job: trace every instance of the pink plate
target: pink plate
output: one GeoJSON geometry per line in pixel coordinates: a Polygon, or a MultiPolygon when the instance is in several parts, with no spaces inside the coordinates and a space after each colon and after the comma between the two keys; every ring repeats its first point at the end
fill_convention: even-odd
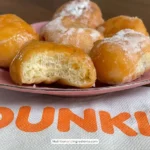
{"type": "MultiPolygon", "coordinates": [[[[3,69],[0,69],[0,88],[11,90],[15,91],[32,93],[43,94],[53,95],[60,96],[64,96],[68,97],[73,96],[91,96],[103,94],[114,92],[121,91],[134,88],[145,85],[150,84],[150,72],[147,73],[137,80],[130,83],[125,84],[116,86],[106,86],[98,85],[94,88],[84,89],[66,88],[64,88],[53,86],[46,87],[44,86],[18,86],[16,85],[12,82],[8,71],[3,69]]],[[[32,25],[38,33],[40,30],[40,28],[47,22],[43,22],[41,23],[37,23],[32,25]]]]}

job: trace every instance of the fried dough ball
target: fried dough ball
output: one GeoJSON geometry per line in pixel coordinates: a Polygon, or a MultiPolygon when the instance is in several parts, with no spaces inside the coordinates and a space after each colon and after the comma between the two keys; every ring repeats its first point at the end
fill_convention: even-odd
{"type": "Polygon", "coordinates": [[[87,88],[91,87],[95,84],[96,76],[96,71],[93,63],[90,57],[80,49],[71,46],[67,46],[54,43],[47,42],[41,41],[33,41],[28,44],[29,45],[24,46],[12,62],[10,68],[10,74],[12,79],[15,83],[20,85],[25,84],[41,84],[39,83],[51,84],[55,82],[57,82],[60,84],[65,85],[82,88],[87,88]]]}
{"type": "Polygon", "coordinates": [[[124,29],[112,37],[108,38],[105,38],[104,40],[97,42],[92,50],[90,55],[93,61],[97,71],[97,77],[100,82],[103,83],[115,85],[116,84],[121,84],[125,83],[130,82],[138,78],[146,72],[150,70],[150,38],[141,33],[135,31],[130,29],[124,29]]]}
{"type": "Polygon", "coordinates": [[[126,29],[131,29],[136,31],[142,33],[147,36],[149,35],[145,26],[142,20],[137,17],[133,17],[125,16],[121,15],[123,16],[118,16],[110,19],[105,22],[102,26],[100,26],[98,30],[105,35],[103,36],[106,37],[111,37],[115,34],[121,30],[126,29]]]}
{"type": "Polygon", "coordinates": [[[70,16],[75,17],[75,22],[78,24],[83,24],[87,27],[92,28],[96,28],[100,25],[104,23],[103,16],[102,18],[102,13],[100,9],[96,3],[92,2],[89,0],[72,0],[74,1],[70,1],[61,6],[55,13],[53,17],[53,19],[54,19],[58,17],[70,16]]]}
{"type": "Polygon", "coordinates": [[[36,40],[38,39],[38,35],[37,34],[29,24],[28,24],[23,20],[17,16],[12,14],[6,14],[4,15],[0,15],[0,67],[8,68],[11,62],[17,53],[20,49],[25,43],[30,41],[34,39],[36,40]]]}
{"type": "Polygon", "coordinates": [[[67,45],[71,45],[82,49],[87,53],[89,53],[92,48],[93,48],[94,42],[99,41],[97,40],[103,39],[103,35],[100,34],[97,30],[85,27],[85,26],[80,24],[76,24],[74,21],[74,17],[67,16],[65,17],[59,17],[54,20],[51,21],[45,26],[41,29],[41,33],[40,34],[41,38],[44,38],[46,41],[59,43],[67,45]]]}

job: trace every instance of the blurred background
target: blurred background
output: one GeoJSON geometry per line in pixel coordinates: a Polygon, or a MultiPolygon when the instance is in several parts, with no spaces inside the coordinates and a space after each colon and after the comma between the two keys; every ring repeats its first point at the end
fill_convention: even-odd
{"type": "MultiPolygon", "coordinates": [[[[50,20],[52,15],[57,8],[65,2],[69,1],[67,0],[0,0],[0,14],[9,13],[14,13],[26,20],[27,22],[32,23],[41,21],[50,20]]],[[[150,14],[150,0],[92,0],[95,2],[101,7],[103,14],[104,18],[106,19],[119,15],[124,15],[137,16],[141,18],[142,18],[148,29],[150,32],[150,18],[149,20],[150,14]]]]}

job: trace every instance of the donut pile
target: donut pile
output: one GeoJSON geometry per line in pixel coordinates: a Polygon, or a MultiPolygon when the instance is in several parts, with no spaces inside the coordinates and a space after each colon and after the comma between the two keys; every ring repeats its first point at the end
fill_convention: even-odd
{"type": "Polygon", "coordinates": [[[89,54],[95,42],[99,40],[103,39],[103,35],[95,29],[98,27],[104,23],[104,22],[100,8],[95,3],[88,0],[74,0],[76,1],[71,1],[65,4],[58,9],[55,13],[53,17],[53,20],[48,23],[41,31],[41,37],[45,39],[46,41],[53,42],[70,45],[83,49],[85,52],[89,54]]]}
{"type": "Polygon", "coordinates": [[[111,84],[120,84],[133,81],[142,75],[150,69],[150,44],[149,35],[145,26],[142,20],[137,17],[122,16],[123,15],[108,19],[107,21],[104,21],[102,13],[100,8],[95,3],[88,0],[75,0],[67,3],[60,7],[55,13],[52,20],[41,30],[41,36],[46,39],[44,40],[58,43],[72,45],[76,47],[81,48],[85,52],[90,55],[95,66],[97,73],[97,79],[102,83],[111,84]]]}
{"type": "Polygon", "coordinates": [[[73,0],[66,3],[56,10],[51,20],[41,28],[39,36],[30,25],[20,18],[14,15],[9,14],[0,16],[0,67],[9,68],[11,77],[14,83],[21,85],[24,84],[42,84],[40,83],[48,84],[57,83],[62,85],[80,88],[89,88],[94,86],[97,79],[101,83],[112,85],[115,85],[127,83],[137,79],[142,76],[145,72],[150,71],[150,39],[149,34],[143,22],[140,18],[121,15],[107,20],[103,19],[102,11],[97,4],[89,0],[73,0]]]}

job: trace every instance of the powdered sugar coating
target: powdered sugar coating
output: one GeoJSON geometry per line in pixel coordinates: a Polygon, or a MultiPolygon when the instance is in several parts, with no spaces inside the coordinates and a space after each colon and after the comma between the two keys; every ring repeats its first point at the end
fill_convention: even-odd
{"type": "Polygon", "coordinates": [[[83,28],[79,28],[78,31],[78,33],[83,33],[84,31],[84,29],[83,28]]]}
{"type": "MultiPolygon", "coordinates": [[[[66,28],[63,24],[62,22],[63,18],[64,17],[61,17],[57,18],[51,21],[42,29],[41,34],[43,37],[45,33],[50,32],[51,35],[52,33],[52,32],[56,34],[53,34],[55,40],[55,42],[60,42],[59,41],[59,37],[60,38],[63,36],[64,38],[64,35],[68,38],[64,39],[66,38],[63,39],[66,40],[76,32],[76,34],[80,34],[84,33],[88,30],[90,32],[89,34],[94,42],[99,39],[99,38],[101,35],[97,30],[89,28],[73,28],[75,27],[70,28],[66,28]],[[55,38],[56,37],[57,35],[57,38],[55,38]],[[57,39],[58,39],[58,41],[56,40],[57,39]]],[[[64,44],[68,43],[66,42],[68,41],[64,41],[63,45],[64,44]]]]}
{"type": "Polygon", "coordinates": [[[86,39],[87,41],[85,45],[86,49],[85,47],[87,53],[92,49],[94,42],[101,39],[102,37],[102,35],[96,30],[91,28],[85,27],[69,27],[71,28],[66,27],[63,23],[63,17],[59,17],[51,21],[45,26],[43,28],[41,31],[41,37],[45,37],[43,38],[47,41],[53,42],[70,45],[70,44],[76,47],[81,48],[83,48],[80,46],[84,45],[84,44],[81,43],[84,43],[86,39]]]}
{"type": "Polygon", "coordinates": [[[67,28],[64,27],[62,23],[62,18],[64,17],[58,17],[60,18],[56,18],[56,19],[49,22],[43,29],[44,31],[44,29],[47,30],[53,30],[53,31],[57,30],[63,33],[67,31],[67,28]]]}
{"type": "Polygon", "coordinates": [[[134,21],[135,19],[139,19],[136,15],[135,17],[125,16],[121,16],[119,17],[123,17],[129,20],[134,21]]]}
{"type": "Polygon", "coordinates": [[[108,38],[105,38],[102,42],[101,41],[99,46],[98,44],[98,47],[103,44],[106,43],[110,43],[119,45],[122,49],[123,50],[128,53],[137,53],[139,52],[145,47],[149,44],[150,44],[150,38],[139,32],[134,31],[134,30],[129,29],[125,29],[123,30],[122,30],[112,37],[108,38]]]}
{"type": "Polygon", "coordinates": [[[96,30],[92,30],[91,34],[89,35],[92,37],[93,41],[95,41],[99,38],[97,37],[100,37],[100,33],[96,30]]]}
{"type": "Polygon", "coordinates": [[[85,12],[88,10],[89,10],[90,7],[89,2],[90,4],[90,0],[75,0],[73,1],[72,1],[66,5],[65,9],[59,13],[55,14],[54,18],[55,16],[55,18],[61,16],[65,16],[72,15],[78,17],[79,17],[85,12]]]}
{"type": "Polygon", "coordinates": [[[46,34],[48,34],[46,36],[49,36],[47,38],[52,37],[55,39],[55,42],[59,42],[60,39],[58,38],[61,38],[63,34],[65,34],[66,33],[68,29],[64,27],[64,25],[62,23],[62,17],[58,17],[60,18],[56,18],[55,20],[50,21],[47,25],[42,28],[40,35],[43,37],[45,37],[45,35],[46,34]],[[49,34],[46,33],[50,32],[49,34]]]}

